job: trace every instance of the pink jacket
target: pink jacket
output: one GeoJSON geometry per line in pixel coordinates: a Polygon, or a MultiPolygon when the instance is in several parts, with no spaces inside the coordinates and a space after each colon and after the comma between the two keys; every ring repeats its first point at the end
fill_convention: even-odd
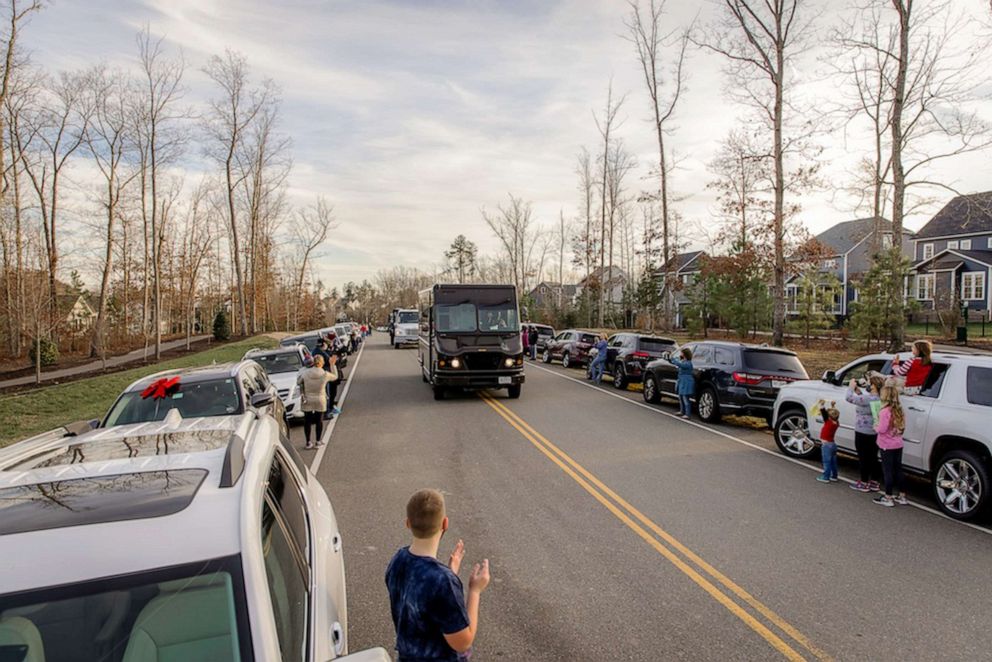
{"type": "Polygon", "coordinates": [[[891,450],[898,449],[903,447],[903,432],[892,427],[891,422],[891,408],[886,405],[879,413],[879,419],[878,423],[875,427],[877,434],[877,444],[880,449],[887,450],[891,450]]]}

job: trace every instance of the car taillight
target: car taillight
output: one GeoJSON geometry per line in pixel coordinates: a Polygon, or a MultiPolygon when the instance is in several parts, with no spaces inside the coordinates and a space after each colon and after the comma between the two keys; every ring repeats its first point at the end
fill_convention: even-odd
{"type": "Polygon", "coordinates": [[[636,351],[631,354],[631,358],[646,359],[651,358],[650,354],[646,352],[640,351],[636,351]]]}
{"type": "Polygon", "coordinates": [[[756,385],[765,380],[768,376],[741,372],[735,372],[731,375],[736,383],[747,385],[756,385]]]}

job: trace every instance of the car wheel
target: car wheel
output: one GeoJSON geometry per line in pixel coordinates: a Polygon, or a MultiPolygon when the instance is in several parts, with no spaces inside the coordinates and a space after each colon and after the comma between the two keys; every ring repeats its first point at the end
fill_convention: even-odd
{"type": "Polygon", "coordinates": [[[966,520],[976,517],[984,510],[988,497],[990,486],[988,468],[976,454],[967,450],[953,450],[943,456],[933,478],[934,496],[942,512],[955,519],[966,520]]]}
{"type": "Polygon", "coordinates": [[[422,378],[422,381],[425,383],[429,383],[426,373],[423,372],[423,369],[421,374],[422,378]]]}
{"type": "Polygon", "coordinates": [[[774,436],[776,444],[782,453],[791,457],[803,459],[813,456],[816,450],[816,444],[810,434],[807,414],[802,409],[790,409],[780,414],[779,418],[774,427],[774,436]]]}
{"type": "Polygon", "coordinates": [[[550,350],[549,349],[545,349],[544,354],[543,352],[542,359],[543,363],[548,364],[550,364],[552,359],[551,358],[550,350]]]}
{"type": "Polygon", "coordinates": [[[715,391],[710,386],[706,386],[700,393],[697,403],[697,408],[700,418],[707,422],[715,422],[719,420],[720,416],[720,411],[718,399],[715,391]]]}
{"type": "Polygon", "coordinates": [[[660,402],[660,393],[654,376],[649,373],[644,378],[643,389],[642,394],[645,401],[652,404],[656,404],[660,402]]]}
{"type": "Polygon", "coordinates": [[[570,361],[569,354],[567,351],[563,353],[562,360],[562,365],[565,369],[570,367],[570,361]]]}
{"type": "Polygon", "coordinates": [[[522,388],[521,385],[518,384],[508,387],[508,397],[511,399],[517,399],[520,397],[522,388]]]}
{"type": "Polygon", "coordinates": [[[614,387],[619,390],[626,390],[627,386],[627,382],[625,372],[622,364],[617,364],[614,370],[613,381],[614,387]]]}
{"type": "Polygon", "coordinates": [[[445,389],[442,385],[433,385],[433,394],[434,400],[444,400],[445,389]]]}

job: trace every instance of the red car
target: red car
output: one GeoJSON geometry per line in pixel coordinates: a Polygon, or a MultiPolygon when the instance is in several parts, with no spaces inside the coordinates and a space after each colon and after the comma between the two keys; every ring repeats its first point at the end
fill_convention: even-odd
{"type": "Polygon", "coordinates": [[[542,357],[545,364],[557,360],[561,360],[563,367],[581,367],[587,364],[589,360],[589,352],[596,341],[596,334],[590,332],[574,329],[561,331],[556,337],[546,341],[542,357]]]}

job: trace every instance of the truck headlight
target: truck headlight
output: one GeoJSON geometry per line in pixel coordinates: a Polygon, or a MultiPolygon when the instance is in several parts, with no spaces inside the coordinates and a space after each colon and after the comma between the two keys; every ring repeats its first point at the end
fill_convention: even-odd
{"type": "Polygon", "coordinates": [[[515,358],[511,357],[507,357],[504,362],[504,366],[508,368],[514,367],[516,364],[515,358]]]}
{"type": "Polygon", "coordinates": [[[450,361],[450,366],[453,368],[457,369],[461,367],[461,362],[459,358],[452,358],[450,361]]]}

